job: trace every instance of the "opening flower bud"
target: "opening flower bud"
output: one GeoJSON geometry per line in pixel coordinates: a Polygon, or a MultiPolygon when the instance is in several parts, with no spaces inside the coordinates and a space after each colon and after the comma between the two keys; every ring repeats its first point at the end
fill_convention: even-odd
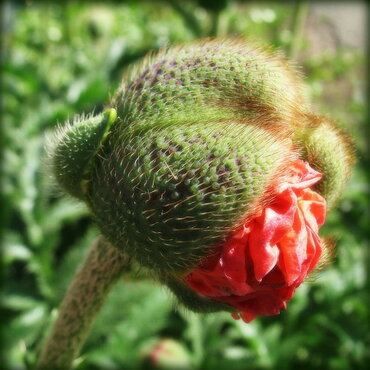
{"type": "Polygon", "coordinates": [[[169,49],[137,65],[125,79],[105,114],[84,120],[67,129],[56,146],[54,163],[56,178],[66,191],[87,203],[102,233],[115,247],[148,268],[178,296],[180,301],[193,310],[207,312],[226,309],[248,322],[258,315],[278,313],[318,262],[325,246],[318,236],[318,230],[325,220],[327,198],[331,203],[340,196],[352,165],[350,146],[341,132],[317,118],[314,125],[309,106],[304,97],[300,75],[281,55],[257,46],[234,41],[215,39],[169,49]]]}
{"type": "Polygon", "coordinates": [[[292,298],[295,290],[318,263],[324,246],[318,234],[319,227],[324,223],[326,215],[326,200],[310,188],[321,179],[322,175],[314,170],[305,162],[297,159],[287,170],[287,177],[285,181],[268,190],[275,196],[264,208],[231,233],[223,243],[195,269],[183,277],[184,282],[198,293],[217,301],[229,304],[239,312],[233,316],[249,322],[259,315],[274,315],[286,308],[286,302],[292,298]]]}

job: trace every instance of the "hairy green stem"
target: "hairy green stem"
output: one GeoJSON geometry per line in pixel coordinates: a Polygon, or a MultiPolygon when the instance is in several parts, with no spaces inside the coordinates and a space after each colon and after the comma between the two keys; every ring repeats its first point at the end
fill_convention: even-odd
{"type": "Polygon", "coordinates": [[[111,288],[124,271],[128,266],[128,261],[125,256],[101,237],[92,245],[92,246],[76,274],[61,304],[58,317],[42,349],[37,365],[36,369],[70,369],[73,361],[77,356],[90,330],[96,316],[104,302],[107,295],[111,288]]]}

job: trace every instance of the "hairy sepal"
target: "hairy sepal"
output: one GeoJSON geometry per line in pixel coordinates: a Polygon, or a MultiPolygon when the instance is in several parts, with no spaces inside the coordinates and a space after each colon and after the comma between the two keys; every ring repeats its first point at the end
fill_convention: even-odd
{"type": "Polygon", "coordinates": [[[54,176],[61,188],[71,195],[82,200],[84,199],[84,189],[89,178],[90,163],[108,135],[110,128],[116,119],[117,115],[115,109],[111,108],[103,113],[96,116],[80,117],[75,119],[73,125],[66,125],[59,133],[53,150],[51,155],[52,157],[54,176]]]}
{"type": "Polygon", "coordinates": [[[151,126],[129,129],[119,135],[120,126],[116,126],[94,162],[91,181],[87,189],[87,197],[90,207],[101,230],[110,242],[145,266],[157,271],[167,271],[184,272],[197,265],[202,258],[209,253],[248,212],[253,212],[264,196],[266,188],[276,177],[284,163],[294,157],[291,140],[285,139],[278,140],[265,129],[239,122],[192,122],[174,126],[161,122],[155,129],[151,126]]]}
{"type": "Polygon", "coordinates": [[[303,154],[303,158],[309,162],[314,168],[324,175],[322,180],[314,187],[319,193],[323,195],[327,202],[328,209],[333,208],[339,200],[350,177],[355,159],[354,151],[352,141],[349,136],[342,132],[335,123],[327,118],[311,114],[307,116],[308,122],[307,127],[300,138],[303,154]]]}

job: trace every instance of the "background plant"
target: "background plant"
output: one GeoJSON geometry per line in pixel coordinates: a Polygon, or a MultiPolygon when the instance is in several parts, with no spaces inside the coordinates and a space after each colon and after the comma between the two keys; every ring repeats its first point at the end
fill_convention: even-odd
{"type": "Polygon", "coordinates": [[[330,48],[315,50],[310,35],[312,22],[318,22],[307,3],[297,9],[290,4],[226,1],[217,2],[217,7],[210,1],[186,2],[170,1],[150,2],[126,1],[118,4],[81,2],[37,3],[8,2],[3,5],[2,102],[2,188],[3,254],[2,331],[5,368],[26,368],[33,363],[40,340],[50,325],[54,313],[76,268],[91,242],[98,234],[85,209],[70,199],[61,197],[50,183],[44,159],[45,135],[76,113],[101,112],[104,103],[115,90],[126,67],[147,53],[165,45],[207,36],[239,35],[261,40],[285,51],[297,59],[307,77],[308,93],[318,110],[331,115],[354,136],[359,159],[358,165],[338,209],[331,214],[322,233],[337,237],[337,257],[334,263],[316,279],[302,286],[289,306],[289,310],[276,317],[263,317],[250,324],[232,320],[226,312],[203,316],[177,309],[169,293],[140,273],[128,273],[111,293],[76,364],[78,369],[127,369],[148,367],[148,352],[163,339],[172,338],[182,355],[176,359],[184,368],[215,369],[221,368],[238,369],[294,368],[298,367],[335,369],[364,368],[370,356],[369,233],[370,228],[368,154],[366,145],[369,129],[365,108],[365,93],[364,50],[336,43],[330,48]]]}

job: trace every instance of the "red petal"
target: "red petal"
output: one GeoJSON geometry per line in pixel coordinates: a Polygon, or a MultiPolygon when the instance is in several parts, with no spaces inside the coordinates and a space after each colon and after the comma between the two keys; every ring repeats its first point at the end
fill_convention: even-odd
{"type": "Polygon", "coordinates": [[[302,270],[302,265],[307,257],[306,249],[307,245],[307,233],[303,216],[300,212],[296,212],[292,229],[279,241],[279,246],[281,253],[281,260],[279,261],[279,265],[286,279],[287,285],[291,285],[300,277],[302,270]]]}
{"type": "Polygon", "coordinates": [[[310,187],[316,183],[321,179],[323,175],[310,167],[308,163],[301,160],[297,160],[294,164],[291,170],[292,170],[293,174],[291,182],[291,189],[305,189],[310,187]]]}
{"type": "Polygon", "coordinates": [[[320,238],[316,232],[312,230],[308,225],[307,227],[308,237],[307,254],[308,252],[307,263],[307,274],[311,272],[318,262],[321,256],[322,252],[322,242],[320,238]]]}
{"type": "Polygon", "coordinates": [[[279,195],[270,206],[266,208],[262,216],[256,219],[257,224],[251,233],[249,241],[251,257],[254,265],[254,271],[256,280],[261,281],[264,276],[273,269],[277,262],[279,257],[279,251],[277,244],[280,240],[292,226],[297,203],[295,195],[290,189],[286,189],[279,195]]]}
{"type": "Polygon", "coordinates": [[[310,189],[305,189],[302,193],[299,202],[299,207],[303,213],[305,217],[306,221],[314,230],[318,231],[319,226],[323,225],[325,221],[326,215],[326,201],[322,196],[315,192],[310,189]]]}

